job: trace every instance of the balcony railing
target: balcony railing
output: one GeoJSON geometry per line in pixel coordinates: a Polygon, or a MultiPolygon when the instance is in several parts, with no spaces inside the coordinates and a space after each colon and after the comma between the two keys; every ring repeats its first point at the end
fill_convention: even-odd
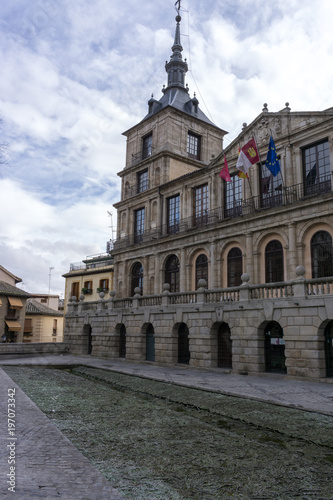
{"type": "Polygon", "coordinates": [[[131,165],[133,166],[148,158],[150,158],[154,153],[154,148],[150,147],[139,152],[135,154],[132,154],[131,165]]]}
{"type": "Polygon", "coordinates": [[[174,307],[180,305],[192,306],[198,311],[198,304],[206,304],[214,307],[214,305],[218,306],[223,303],[233,305],[238,308],[240,303],[246,301],[254,301],[277,300],[290,301],[294,305],[299,305],[297,301],[308,297],[320,299],[324,296],[333,296],[333,276],[325,278],[309,279],[299,278],[293,281],[252,285],[245,282],[240,287],[235,287],[216,289],[210,289],[200,288],[196,291],[172,293],[163,291],[163,294],[155,295],[135,295],[134,297],[116,298],[113,293],[112,297],[105,296],[103,300],[88,302],[81,301],[77,302],[70,301],[68,305],[69,314],[79,312],[95,312],[111,309],[115,310],[126,309],[132,309],[152,307],[161,308],[161,312],[165,311],[165,307],[174,307]]]}
{"type": "Polygon", "coordinates": [[[133,234],[128,235],[115,241],[113,249],[118,250],[137,244],[148,242],[162,238],[218,224],[226,220],[254,214],[282,206],[286,206],[292,204],[320,195],[331,193],[331,182],[330,175],[321,176],[318,183],[310,186],[305,183],[298,184],[284,188],[281,188],[281,192],[252,197],[245,200],[238,200],[233,203],[226,204],[224,207],[208,210],[199,216],[195,216],[183,219],[171,226],[167,224],[146,230],[135,235],[133,234]]]}

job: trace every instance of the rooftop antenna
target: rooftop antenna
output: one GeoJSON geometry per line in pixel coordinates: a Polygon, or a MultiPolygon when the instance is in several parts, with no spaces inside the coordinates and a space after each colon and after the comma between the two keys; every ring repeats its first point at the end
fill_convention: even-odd
{"type": "Polygon", "coordinates": [[[110,217],[110,226],[109,226],[111,229],[111,240],[113,243],[114,239],[114,235],[113,218],[113,213],[109,211],[107,211],[107,212],[110,217]]]}
{"type": "Polygon", "coordinates": [[[49,286],[48,293],[50,296],[51,284],[51,274],[53,269],[54,271],[54,267],[50,266],[49,269],[49,286]]]}

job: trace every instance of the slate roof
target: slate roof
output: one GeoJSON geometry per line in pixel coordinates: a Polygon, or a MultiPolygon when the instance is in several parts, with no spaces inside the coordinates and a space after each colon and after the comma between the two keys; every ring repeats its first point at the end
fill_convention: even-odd
{"type": "Polygon", "coordinates": [[[52,316],[63,316],[63,313],[57,310],[55,310],[33,299],[29,299],[27,300],[26,311],[26,315],[33,314],[52,316]]]}
{"type": "Polygon", "coordinates": [[[14,296],[26,298],[30,297],[30,294],[24,291],[17,287],[3,281],[0,281],[0,295],[11,296],[15,297],[14,296]]]}

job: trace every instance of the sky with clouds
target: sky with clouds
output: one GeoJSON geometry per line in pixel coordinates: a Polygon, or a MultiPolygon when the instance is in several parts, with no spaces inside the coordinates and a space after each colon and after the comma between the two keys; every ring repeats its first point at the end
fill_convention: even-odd
{"type": "MultiPolygon", "coordinates": [[[[31,293],[48,293],[51,266],[51,292],[64,296],[64,273],[69,271],[70,262],[79,262],[87,256],[105,252],[107,241],[112,237],[110,211],[116,228],[116,212],[112,205],[120,199],[120,179],[116,174],[124,167],[126,142],[122,133],[140,121],[147,113],[147,102],[152,95],[160,100],[162,85],[166,84],[165,61],[170,58],[175,29],[175,0],[118,0],[12,0],[0,3],[0,129],[4,163],[0,164],[0,264],[23,280],[22,288],[31,293]]],[[[187,79],[191,97],[195,91],[202,110],[221,128],[229,132],[225,139],[226,146],[238,135],[244,122],[249,123],[261,112],[264,102],[270,111],[280,111],[288,101],[292,111],[323,110],[332,106],[333,68],[333,39],[332,35],[333,1],[327,0],[181,0],[183,58],[190,64],[187,79]]]]}

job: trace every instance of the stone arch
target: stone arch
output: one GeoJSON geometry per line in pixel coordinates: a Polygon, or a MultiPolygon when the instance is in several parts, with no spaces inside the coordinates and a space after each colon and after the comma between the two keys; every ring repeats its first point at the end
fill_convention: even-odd
{"type": "Polygon", "coordinates": [[[230,325],[224,321],[220,321],[213,324],[211,331],[211,358],[212,366],[225,369],[232,369],[232,345],[231,332],[230,325]]]}
{"type": "Polygon", "coordinates": [[[324,331],[324,342],[325,362],[325,367],[326,377],[333,377],[333,320],[330,320],[326,325],[324,331]]]}
{"type": "Polygon", "coordinates": [[[141,334],[145,337],[145,341],[144,343],[145,347],[145,351],[144,358],[147,361],[155,361],[155,332],[153,324],[149,322],[145,323],[144,323],[141,329],[141,334]]]}
{"type": "Polygon", "coordinates": [[[285,348],[285,342],[284,338],[283,329],[281,325],[276,321],[270,321],[266,323],[263,331],[264,337],[264,347],[265,369],[266,372],[274,373],[287,374],[285,348]]]}
{"type": "Polygon", "coordinates": [[[115,335],[115,351],[119,358],[126,358],[126,326],[122,323],[118,323],[115,327],[114,331],[115,335]]]}
{"type": "Polygon", "coordinates": [[[93,346],[92,328],[91,325],[86,323],[83,327],[83,334],[84,344],[83,348],[85,352],[83,353],[88,355],[92,354],[93,346]]]}

